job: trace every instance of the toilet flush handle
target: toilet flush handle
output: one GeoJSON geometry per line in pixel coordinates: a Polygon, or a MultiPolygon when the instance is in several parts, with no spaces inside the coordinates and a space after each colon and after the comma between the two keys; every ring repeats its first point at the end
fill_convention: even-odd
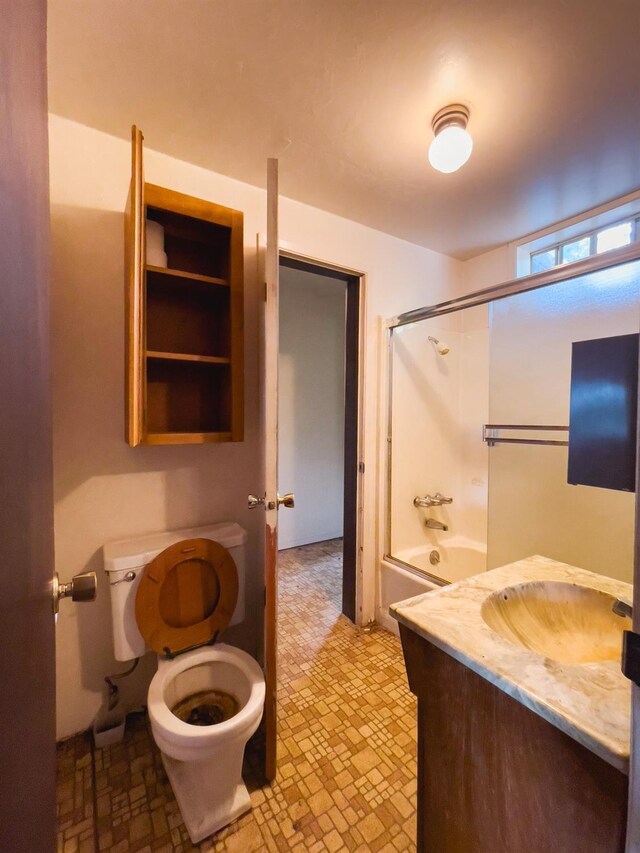
{"type": "Polygon", "coordinates": [[[136,577],[136,571],[127,571],[123,577],[116,581],[110,583],[110,586],[114,586],[124,582],[129,583],[134,581],[136,577]]]}
{"type": "Polygon", "coordinates": [[[62,598],[69,597],[74,601],[79,602],[91,601],[95,600],[97,591],[97,577],[95,572],[86,572],[75,575],[69,583],[60,583],[58,574],[54,573],[52,584],[52,604],[54,614],[57,614],[59,609],[59,603],[62,598]]]}

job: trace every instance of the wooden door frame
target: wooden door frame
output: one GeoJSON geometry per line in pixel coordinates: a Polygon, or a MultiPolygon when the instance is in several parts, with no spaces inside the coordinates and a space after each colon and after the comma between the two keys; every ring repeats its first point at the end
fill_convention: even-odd
{"type": "Polygon", "coordinates": [[[361,272],[288,250],[279,249],[279,262],[281,266],[345,281],[346,287],[345,384],[344,453],[344,523],[345,527],[342,587],[342,613],[357,625],[362,625],[362,610],[363,588],[362,560],[364,453],[363,419],[364,403],[364,369],[366,274],[361,272]]]}

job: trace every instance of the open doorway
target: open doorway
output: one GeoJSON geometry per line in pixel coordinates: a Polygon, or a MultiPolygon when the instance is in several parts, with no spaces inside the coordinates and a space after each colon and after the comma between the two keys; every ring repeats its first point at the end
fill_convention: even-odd
{"type": "Polygon", "coordinates": [[[361,277],[294,257],[280,255],[279,343],[279,398],[278,481],[296,494],[296,512],[280,514],[278,538],[281,550],[324,542],[341,564],[341,590],[342,612],[352,621],[356,621],[356,580],[358,549],[357,525],[358,515],[358,477],[359,341],[361,277]]]}

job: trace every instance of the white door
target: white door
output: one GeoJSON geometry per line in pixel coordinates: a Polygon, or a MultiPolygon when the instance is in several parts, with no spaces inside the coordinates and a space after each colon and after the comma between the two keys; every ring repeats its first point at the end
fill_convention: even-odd
{"type": "Polygon", "coordinates": [[[277,606],[278,584],[278,550],[277,533],[278,511],[281,506],[292,508],[294,504],[294,495],[279,496],[277,479],[278,459],[278,331],[279,263],[278,240],[278,160],[269,158],[267,172],[267,237],[265,255],[265,301],[260,383],[263,401],[261,430],[263,438],[264,495],[249,495],[249,507],[264,511],[265,576],[264,655],[266,690],[265,707],[265,732],[266,738],[265,775],[270,782],[276,775],[277,727],[277,606]]]}

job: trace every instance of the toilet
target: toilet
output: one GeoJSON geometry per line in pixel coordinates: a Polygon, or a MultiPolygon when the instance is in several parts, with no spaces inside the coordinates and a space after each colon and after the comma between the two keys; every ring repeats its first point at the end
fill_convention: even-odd
{"type": "Polygon", "coordinates": [[[258,663],[244,651],[218,641],[225,628],[245,620],[245,559],[246,531],[237,524],[229,522],[105,544],[102,554],[110,586],[115,659],[127,662],[153,650],[158,656],[158,669],[149,686],[147,704],[152,731],[188,831],[194,844],[225,826],[250,809],[250,798],[241,774],[245,745],[257,729],[262,717],[265,695],[264,675],[258,663]]]}

